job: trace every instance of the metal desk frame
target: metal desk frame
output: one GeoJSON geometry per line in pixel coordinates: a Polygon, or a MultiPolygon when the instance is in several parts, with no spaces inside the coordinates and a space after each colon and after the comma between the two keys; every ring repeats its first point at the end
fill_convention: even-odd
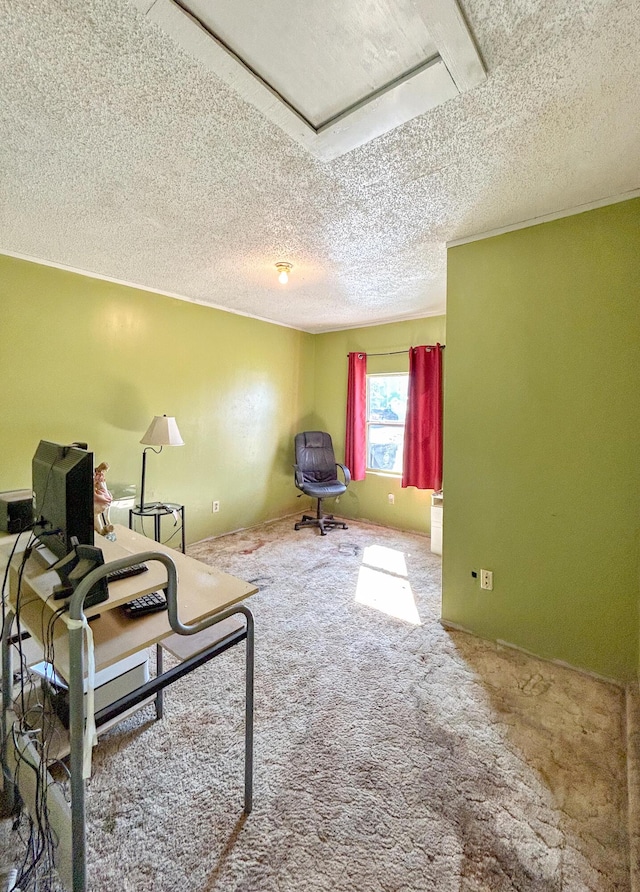
{"type": "MultiPolygon", "coordinates": [[[[161,641],[156,644],[159,661],[157,676],[94,715],[98,727],[155,694],[156,718],[162,718],[162,696],[164,688],[183,676],[241,641],[246,639],[244,813],[250,814],[253,802],[253,724],[254,702],[254,621],[251,611],[241,603],[233,605],[191,625],[184,625],[178,617],[176,568],[171,556],[158,552],[149,551],[127,556],[96,568],[81,581],[69,602],[69,619],[86,621],[83,609],[85,598],[92,586],[111,571],[141,562],[159,561],[166,567],[168,578],[166,590],[170,631],[184,635],[194,635],[240,612],[246,619],[246,628],[235,631],[169,670],[162,672],[161,641]]],[[[85,716],[83,627],[69,628],[70,668],[69,686],[72,859],[72,892],[87,892],[85,788],[83,765],[85,716]]],[[[10,634],[15,613],[9,609],[2,636],[2,738],[6,741],[6,715],[12,701],[12,679],[10,645],[10,634]]],[[[16,791],[5,769],[5,794],[15,798],[16,791]]]]}

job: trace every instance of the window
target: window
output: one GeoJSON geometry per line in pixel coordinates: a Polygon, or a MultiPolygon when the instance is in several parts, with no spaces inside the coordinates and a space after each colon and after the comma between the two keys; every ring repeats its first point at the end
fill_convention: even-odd
{"type": "Polygon", "coordinates": [[[367,376],[367,470],[380,471],[398,474],[402,474],[404,432],[407,404],[408,374],[376,374],[367,376]]]}

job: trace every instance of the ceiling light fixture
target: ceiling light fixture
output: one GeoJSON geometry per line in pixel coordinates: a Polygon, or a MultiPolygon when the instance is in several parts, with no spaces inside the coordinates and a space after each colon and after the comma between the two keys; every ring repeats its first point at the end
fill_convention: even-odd
{"type": "Polygon", "coordinates": [[[292,269],[292,264],[287,262],[277,262],[275,265],[278,272],[278,279],[281,284],[287,284],[289,276],[289,274],[292,269]]]}

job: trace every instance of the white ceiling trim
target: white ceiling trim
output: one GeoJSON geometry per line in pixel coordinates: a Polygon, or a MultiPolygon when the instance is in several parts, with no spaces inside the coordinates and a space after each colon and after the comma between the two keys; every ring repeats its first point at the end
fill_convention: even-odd
{"type": "MultiPolygon", "coordinates": [[[[338,326],[317,331],[281,322],[254,314],[168,291],[52,261],[0,247],[0,254],[94,279],[172,298],[275,325],[310,334],[322,334],[359,328],[377,327],[384,325],[442,315],[446,315],[446,309],[400,316],[366,324],[338,326]]],[[[601,199],[571,208],[523,221],[503,227],[447,242],[447,249],[482,240],[559,219],[640,197],[640,187],[611,197],[601,199]]]]}
{"type": "Polygon", "coordinates": [[[131,288],[175,299],[232,314],[254,319],[268,324],[283,327],[310,334],[317,334],[317,332],[243,311],[216,304],[211,302],[160,289],[126,280],[117,278],[26,254],[5,249],[0,246],[0,256],[7,256],[90,278],[131,288]]]}
{"type": "Polygon", "coordinates": [[[346,325],[320,330],[307,329],[281,322],[254,314],[168,291],[121,279],[22,253],[0,247],[0,256],[6,256],[97,280],[115,284],[175,299],[232,314],[254,319],[261,322],[302,332],[302,333],[316,335],[359,328],[366,328],[406,321],[412,321],[434,316],[444,315],[444,311],[437,310],[406,315],[388,319],[383,322],[376,322],[360,325],[346,325]]]}
{"type": "Polygon", "coordinates": [[[315,128],[291,105],[237,55],[173,0],[134,0],[140,11],[172,37],[187,53],[205,65],[247,101],[320,160],[328,161],[364,144],[486,80],[485,70],[470,33],[455,0],[418,0],[417,8],[435,42],[440,54],[338,115],[325,125],[315,128]]]}
{"type": "Polygon", "coordinates": [[[445,309],[435,309],[433,310],[420,312],[386,319],[382,322],[374,322],[355,325],[349,325],[337,326],[330,328],[324,328],[320,331],[314,331],[309,333],[321,335],[343,331],[358,330],[368,328],[378,328],[382,326],[395,324],[405,322],[418,321],[424,319],[442,316],[446,316],[445,309]]]}
{"type": "Polygon", "coordinates": [[[640,188],[619,194],[600,199],[577,206],[515,223],[499,228],[446,242],[447,249],[497,236],[511,232],[575,215],[599,208],[640,197],[640,188]]]}

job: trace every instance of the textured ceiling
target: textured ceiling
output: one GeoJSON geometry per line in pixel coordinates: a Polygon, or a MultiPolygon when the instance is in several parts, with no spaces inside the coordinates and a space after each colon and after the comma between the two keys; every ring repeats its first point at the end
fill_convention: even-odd
{"type": "Polygon", "coordinates": [[[0,0],[0,250],[64,265],[307,330],[322,331],[440,313],[445,310],[446,242],[625,193],[640,187],[640,18],[637,0],[468,0],[461,4],[488,70],[487,82],[332,162],[319,162],[187,54],[127,0],[0,0]],[[274,264],[283,258],[295,265],[288,286],[278,284],[274,264]]]}

